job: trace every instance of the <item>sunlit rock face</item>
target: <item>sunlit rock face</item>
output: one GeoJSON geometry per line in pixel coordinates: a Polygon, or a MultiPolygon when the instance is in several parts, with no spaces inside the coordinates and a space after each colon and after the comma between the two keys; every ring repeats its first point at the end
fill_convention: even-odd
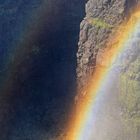
{"type": "Polygon", "coordinates": [[[85,86],[90,76],[93,72],[96,64],[96,60],[98,53],[99,52],[103,52],[106,46],[109,41],[110,37],[113,33],[115,28],[121,24],[129,15],[134,5],[138,4],[138,1],[136,0],[133,1],[129,0],[89,0],[86,5],[86,15],[80,26],[80,35],[78,51],[77,56],[77,61],[78,63],[77,70],[78,86],[80,90],[82,88],[81,87],[85,86]]]}
{"type": "MultiPolygon", "coordinates": [[[[100,140],[139,140],[140,138],[140,84],[140,55],[139,57],[140,49],[140,36],[138,32],[128,44],[128,46],[124,53],[118,58],[118,62],[119,61],[115,67],[114,72],[112,72],[112,77],[110,85],[104,92],[104,95],[100,101],[98,110],[95,115],[96,119],[95,124],[93,130],[93,135],[91,139],[100,140]]],[[[98,0],[100,1],[93,0],[89,0],[86,5],[86,16],[82,22],[80,27],[81,27],[80,35],[79,44],[77,55],[77,71],[78,89],[80,96],[84,96],[86,87],[89,84],[88,81],[92,75],[97,64],[103,65],[104,59],[102,58],[104,51],[110,40],[113,41],[112,37],[116,29],[122,22],[128,18],[134,7],[139,4],[139,0],[132,1],[128,0],[98,0]]]]}

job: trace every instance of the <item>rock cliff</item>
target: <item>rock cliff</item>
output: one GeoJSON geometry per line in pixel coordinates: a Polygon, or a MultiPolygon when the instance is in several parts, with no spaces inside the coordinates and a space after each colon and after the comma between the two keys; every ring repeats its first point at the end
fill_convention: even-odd
{"type": "MultiPolygon", "coordinates": [[[[115,30],[121,23],[129,18],[129,16],[134,7],[138,5],[140,1],[138,0],[89,0],[86,5],[86,15],[81,23],[80,28],[80,33],[79,44],[77,55],[77,71],[78,91],[79,95],[84,97],[86,90],[85,90],[88,85],[89,79],[92,75],[96,66],[96,65],[100,64],[104,61],[102,57],[105,49],[109,41],[114,39],[113,37],[115,30]]],[[[123,127],[119,128],[121,132],[118,133],[117,130],[113,131],[114,130],[109,130],[112,134],[117,132],[116,139],[110,136],[98,138],[96,136],[95,139],[100,140],[98,139],[119,140],[125,140],[123,139],[130,140],[139,140],[140,138],[139,131],[140,133],[140,94],[139,96],[140,90],[140,73],[140,64],[139,66],[140,59],[138,53],[140,50],[130,50],[128,59],[129,63],[128,63],[123,67],[123,71],[121,72],[120,81],[120,90],[116,100],[115,103],[119,109],[119,115],[115,114],[122,120],[123,127]]],[[[107,106],[113,105],[114,102],[111,103],[107,106]]],[[[140,46],[138,41],[136,46],[140,46]]],[[[108,134],[108,130],[104,132],[108,134]]],[[[115,115],[110,113],[109,115],[115,115]]]]}
{"type": "Polygon", "coordinates": [[[80,33],[79,46],[77,56],[77,72],[78,86],[80,90],[84,85],[84,88],[89,78],[92,74],[96,65],[97,62],[101,63],[97,60],[97,56],[102,53],[107,44],[108,41],[115,28],[123,22],[128,16],[133,6],[137,4],[137,0],[132,0],[134,1],[128,0],[89,0],[86,5],[86,15],[82,22],[81,21],[80,29],[80,33]]]}

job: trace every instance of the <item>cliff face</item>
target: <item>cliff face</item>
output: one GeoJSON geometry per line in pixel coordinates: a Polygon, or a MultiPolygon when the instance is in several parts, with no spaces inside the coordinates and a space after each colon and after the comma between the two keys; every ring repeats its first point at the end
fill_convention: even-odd
{"type": "MultiPolygon", "coordinates": [[[[97,64],[102,65],[104,62],[103,54],[106,47],[109,41],[114,39],[113,36],[117,27],[125,20],[129,19],[129,15],[134,7],[139,4],[140,0],[89,0],[86,5],[86,15],[81,23],[80,28],[80,35],[79,44],[77,55],[77,71],[78,91],[84,99],[85,90],[88,85],[88,80],[92,75],[97,64]]],[[[138,40],[136,47],[138,49],[132,49],[128,50],[126,56],[122,57],[122,59],[126,59],[127,56],[128,63],[124,66],[120,68],[122,68],[120,75],[119,88],[119,92],[115,93],[116,95],[110,95],[108,102],[106,106],[101,109],[101,112],[105,115],[100,118],[98,123],[94,125],[98,127],[96,131],[100,132],[98,137],[95,136],[94,139],[100,140],[104,139],[113,140],[111,139],[118,140],[125,140],[123,139],[132,140],[139,140],[140,138],[139,131],[140,133],[140,94],[139,96],[140,90],[140,66],[139,64],[140,60],[139,56],[140,48],[140,44],[138,40]],[[111,109],[110,113],[102,109],[103,108],[111,109]],[[111,118],[110,120],[106,119],[105,121],[105,117],[111,118]],[[112,127],[108,128],[106,127],[107,125],[112,127]],[[115,137],[111,136],[114,134],[115,137]],[[101,127],[102,131],[99,129],[101,127]]]]}
{"type": "Polygon", "coordinates": [[[106,46],[109,39],[114,30],[115,26],[116,27],[123,22],[126,17],[127,16],[128,16],[131,9],[137,2],[137,0],[132,0],[134,1],[128,0],[89,0],[86,5],[86,16],[82,22],[80,26],[80,35],[79,46],[77,56],[77,60],[78,64],[77,68],[78,86],[80,90],[82,88],[81,87],[85,86],[89,78],[92,74],[94,70],[94,68],[96,64],[101,62],[103,60],[97,60],[98,55],[101,54],[106,46]]]}

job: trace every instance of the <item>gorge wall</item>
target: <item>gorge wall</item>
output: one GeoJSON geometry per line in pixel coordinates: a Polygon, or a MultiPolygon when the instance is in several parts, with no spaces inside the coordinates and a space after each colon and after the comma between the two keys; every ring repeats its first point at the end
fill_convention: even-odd
{"type": "MultiPolygon", "coordinates": [[[[138,6],[140,1],[138,0],[89,0],[86,5],[86,15],[81,23],[80,28],[80,37],[78,45],[79,45],[77,55],[77,70],[78,92],[78,96],[76,97],[76,101],[78,100],[79,96],[83,98],[86,93],[86,89],[89,83],[89,79],[93,75],[96,65],[104,65],[104,60],[103,56],[106,47],[110,41],[116,43],[113,37],[116,31],[115,29],[122,23],[128,19],[134,7],[138,6]]],[[[99,139],[110,140],[139,140],[140,138],[140,134],[139,136],[140,130],[140,94],[139,96],[140,90],[140,68],[139,61],[140,63],[139,54],[139,49],[135,50],[129,50],[127,55],[128,59],[128,63],[122,68],[124,70],[121,72],[120,81],[119,92],[115,93],[117,95],[109,95],[113,98],[107,101],[111,103],[107,103],[106,108],[111,108],[110,106],[114,107],[115,113],[106,112],[102,109],[104,115],[101,120],[101,122],[97,123],[97,127],[102,128],[101,130],[97,129],[99,133],[98,135],[102,135],[102,136],[94,137],[94,139],[101,140],[99,139]],[[101,123],[104,118],[110,116],[114,119],[106,120],[108,123],[105,125],[109,125],[111,123],[116,127],[108,128],[103,132],[99,132],[107,128],[101,123]],[[118,127],[118,123],[123,122],[118,127]],[[111,137],[114,133],[115,137],[111,137]],[[103,136],[104,132],[106,133],[105,136],[103,136]],[[117,130],[110,130],[115,128],[117,130]],[[112,122],[114,121],[114,125],[112,122]]],[[[140,46],[138,42],[136,46],[140,46]]]]}
{"type": "Polygon", "coordinates": [[[104,50],[112,34],[116,27],[120,25],[129,15],[129,14],[134,6],[135,5],[137,4],[137,0],[132,0],[134,1],[128,0],[98,0],[100,1],[93,0],[89,0],[86,5],[86,15],[80,26],[80,33],[79,46],[77,56],[78,65],[77,68],[77,74],[79,89],[80,89],[85,86],[89,78],[92,74],[97,63],[102,63],[101,57],[99,57],[104,50]],[[101,59],[99,61],[98,57],[99,58],[101,59]]]}

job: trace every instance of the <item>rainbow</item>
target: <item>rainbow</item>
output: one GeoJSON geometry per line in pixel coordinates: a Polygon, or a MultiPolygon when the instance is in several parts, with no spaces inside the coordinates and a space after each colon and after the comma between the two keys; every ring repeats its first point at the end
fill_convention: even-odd
{"type": "Polygon", "coordinates": [[[74,112],[72,120],[70,120],[69,125],[67,140],[89,140],[92,138],[92,134],[94,123],[96,120],[96,110],[98,110],[98,103],[105,92],[104,91],[109,82],[111,83],[111,78],[113,70],[113,69],[117,67],[117,65],[121,64],[121,60],[120,56],[123,55],[128,48],[133,47],[132,43],[134,43],[137,39],[140,33],[140,11],[138,8],[137,10],[131,14],[131,15],[128,21],[122,24],[117,30],[118,31],[115,36],[115,40],[110,40],[110,43],[106,49],[105,53],[104,54],[105,66],[97,65],[94,74],[89,82],[90,84],[87,90],[87,94],[85,95],[84,99],[80,99],[79,103],[78,103],[74,112]]]}

